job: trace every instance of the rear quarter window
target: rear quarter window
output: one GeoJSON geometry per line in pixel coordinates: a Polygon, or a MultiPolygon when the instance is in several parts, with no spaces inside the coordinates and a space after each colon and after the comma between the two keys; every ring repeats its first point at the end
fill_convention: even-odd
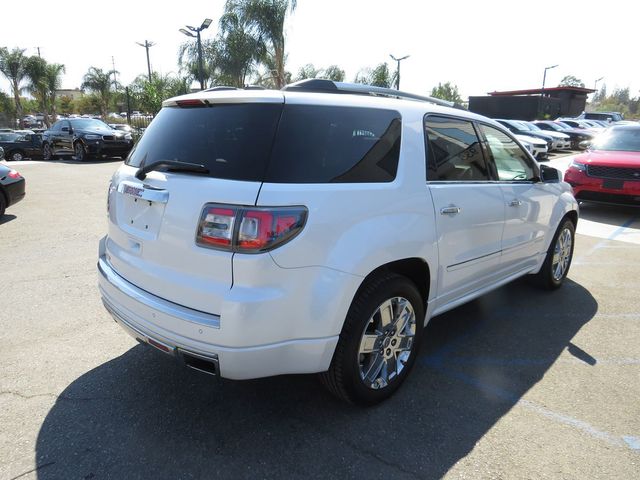
{"type": "Polygon", "coordinates": [[[279,126],[265,181],[272,183],[351,183],[392,182],[396,176],[400,150],[401,130],[401,116],[397,111],[381,109],[327,106],[286,105],[279,126]]]}

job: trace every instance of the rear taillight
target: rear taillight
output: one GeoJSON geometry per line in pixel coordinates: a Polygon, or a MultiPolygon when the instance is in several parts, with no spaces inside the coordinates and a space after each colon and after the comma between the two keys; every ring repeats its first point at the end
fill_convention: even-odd
{"type": "Polygon", "coordinates": [[[14,179],[18,179],[22,178],[19,172],[15,170],[10,170],[8,174],[6,175],[10,178],[14,179]]]}
{"type": "Polygon", "coordinates": [[[199,246],[242,253],[258,253],[271,250],[286,243],[295,237],[303,229],[307,216],[307,209],[303,207],[248,207],[214,204],[207,204],[203,209],[196,233],[196,242],[199,246]]]}

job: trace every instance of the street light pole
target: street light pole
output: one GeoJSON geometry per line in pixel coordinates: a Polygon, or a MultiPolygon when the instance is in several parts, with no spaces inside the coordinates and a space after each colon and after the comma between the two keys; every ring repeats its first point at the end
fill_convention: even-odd
{"type": "Polygon", "coordinates": [[[149,48],[150,48],[155,45],[155,44],[156,43],[145,40],[144,45],[143,43],[135,42],[139,45],[145,48],[146,49],[146,53],[148,72],[148,81],[151,82],[151,70],[150,65],[149,48]]]}
{"type": "Polygon", "coordinates": [[[390,54],[390,56],[393,60],[397,62],[396,79],[396,89],[399,90],[400,80],[400,61],[407,59],[411,55],[407,55],[403,57],[399,58],[394,57],[394,55],[390,54]]]}
{"type": "Polygon", "coordinates": [[[604,77],[599,77],[601,78],[596,79],[594,83],[594,90],[597,90],[597,86],[598,82],[604,79],[604,77]]]}
{"type": "Polygon", "coordinates": [[[544,92],[546,80],[546,76],[547,70],[552,69],[558,67],[557,63],[556,65],[545,67],[543,76],[543,80],[540,98],[539,107],[539,114],[541,109],[543,114],[544,112],[544,92]]]}
{"type": "Polygon", "coordinates": [[[183,28],[178,30],[188,37],[196,38],[197,42],[198,56],[198,74],[200,86],[201,90],[204,90],[204,77],[203,58],[201,36],[201,31],[207,29],[213,21],[210,19],[206,18],[203,22],[201,26],[198,28],[186,25],[187,31],[183,28]],[[192,32],[196,32],[195,36],[192,32]]]}

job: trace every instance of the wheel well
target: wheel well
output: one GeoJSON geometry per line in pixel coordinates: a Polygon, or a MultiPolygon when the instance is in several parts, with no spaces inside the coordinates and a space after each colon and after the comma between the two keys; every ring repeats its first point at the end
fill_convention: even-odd
{"type": "Polygon", "coordinates": [[[383,273],[394,273],[409,278],[415,284],[419,291],[423,300],[426,309],[429,292],[430,278],[430,272],[428,264],[422,258],[408,258],[388,263],[377,268],[367,275],[362,284],[363,286],[373,277],[383,273]]]}
{"type": "Polygon", "coordinates": [[[15,149],[10,150],[8,154],[9,158],[10,157],[15,153],[21,153],[24,157],[24,151],[22,149],[18,148],[13,148],[15,149]]]}
{"type": "Polygon", "coordinates": [[[565,218],[567,218],[571,220],[575,228],[577,225],[578,219],[578,215],[577,211],[573,210],[572,210],[565,215],[565,218]]]}

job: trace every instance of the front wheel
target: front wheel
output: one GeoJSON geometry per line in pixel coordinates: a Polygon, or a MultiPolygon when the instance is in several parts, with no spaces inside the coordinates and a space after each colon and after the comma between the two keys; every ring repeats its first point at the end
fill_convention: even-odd
{"type": "Polygon", "coordinates": [[[349,310],[329,370],[320,375],[321,381],[337,397],[352,403],[364,405],[372,405],[387,399],[398,389],[409,373],[414,363],[422,336],[424,321],[424,305],[421,296],[414,283],[405,277],[394,274],[387,274],[370,280],[360,289],[349,310]]]}
{"type": "Polygon", "coordinates": [[[571,264],[575,241],[575,226],[571,220],[565,219],[560,225],[554,236],[541,269],[536,276],[537,283],[544,288],[552,290],[560,287],[567,275],[571,264]]]}
{"type": "Polygon", "coordinates": [[[84,145],[81,143],[83,142],[77,141],[74,146],[75,160],[79,162],[82,162],[89,159],[89,156],[84,145]]]}

